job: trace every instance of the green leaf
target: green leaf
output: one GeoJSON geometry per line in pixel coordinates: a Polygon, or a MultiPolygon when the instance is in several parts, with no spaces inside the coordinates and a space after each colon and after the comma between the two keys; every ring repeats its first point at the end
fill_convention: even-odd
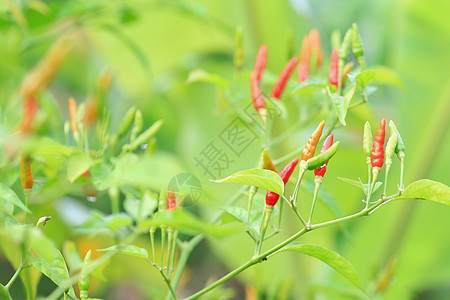
{"type": "Polygon", "coordinates": [[[188,77],[186,81],[188,83],[201,82],[205,82],[210,83],[216,86],[221,89],[225,89],[229,86],[229,82],[227,80],[220,76],[216,74],[212,74],[205,71],[201,69],[195,69],[189,73],[188,77]]]}
{"type": "Polygon", "coordinates": [[[70,182],[74,182],[77,178],[87,171],[89,170],[93,163],[92,159],[87,155],[83,153],[79,153],[72,156],[70,158],[67,165],[67,178],[70,182]]]}
{"type": "Polygon", "coordinates": [[[157,199],[146,193],[143,195],[142,199],[138,199],[127,197],[124,202],[124,209],[134,220],[139,221],[148,217],[154,211],[157,206],[157,199]]]}
{"type": "Polygon", "coordinates": [[[293,90],[291,94],[294,94],[301,90],[306,88],[309,87],[319,87],[324,88],[328,87],[332,93],[336,92],[336,87],[320,80],[314,79],[308,79],[299,85],[293,90]]]}
{"type": "Polygon", "coordinates": [[[148,253],[146,249],[142,248],[132,245],[113,245],[113,246],[103,249],[98,249],[95,251],[109,252],[111,251],[119,253],[126,254],[130,255],[144,258],[148,258],[148,253]]]}
{"type": "Polygon", "coordinates": [[[367,85],[367,84],[376,79],[376,72],[372,70],[367,70],[358,74],[355,78],[355,82],[362,87],[368,86],[367,85]]]}
{"type": "Polygon", "coordinates": [[[247,170],[241,171],[222,179],[216,180],[211,180],[212,182],[219,183],[235,183],[254,186],[262,188],[268,190],[272,191],[278,194],[282,194],[284,190],[284,184],[282,180],[279,175],[275,172],[269,170],[259,169],[249,169],[247,170]]]}
{"type": "MultiPolygon", "coordinates": [[[[2,205],[2,201],[4,203],[9,203],[16,206],[29,213],[31,213],[31,212],[20,200],[16,193],[8,187],[2,183],[0,183],[0,197],[1,203],[0,201],[0,206],[2,205]]],[[[7,212],[9,211],[11,207],[7,205],[8,206],[2,206],[2,211],[3,209],[6,213],[7,212]]]]}
{"type": "Polygon", "coordinates": [[[129,226],[133,224],[132,220],[129,216],[124,213],[120,213],[111,215],[105,217],[106,226],[111,229],[111,230],[116,231],[125,226],[129,226]]]}
{"type": "Polygon", "coordinates": [[[71,273],[72,275],[80,270],[83,263],[83,260],[80,254],[77,249],[75,242],[68,240],[63,243],[63,249],[62,247],[63,254],[66,260],[66,262],[71,273]]]}
{"type": "Polygon", "coordinates": [[[159,226],[163,225],[176,227],[175,228],[180,231],[189,234],[204,233],[213,236],[220,237],[229,235],[239,231],[241,227],[236,224],[229,224],[221,226],[209,224],[202,221],[190,214],[185,211],[179,209],[172,212],[160,212],[151,219],[144,220],[139,223],[138,227],[142,230],[147,229],[153,226],[159,226]]]}
{"type": "Polygon", "coordinates": [[[57,285],[63,289],[68,286],[71,286],[68,290],[68,295],[75,299],[79,299],[76,296],[71,284],[69,275],[68,270],[63,257],[57,248],[52,248],[53,254],[52,259],[47,260],[42,257],[34,258],[32,254],[28,250],[27,257],[31,264],[39,270],[46,276],[50,279],[57,285]]]}
{"type": "Polygon", "coordinates": [[[293,244],[288,245],[275,253],[289,251],[293,251],[302,253],[316,258],[322,261],[327,264],[333,268],[351,282],[357,287],[365,293],[366,293],[361,285],[360,280],[356,271],[351,263],[337,253],[318,245],[293,243],[293,244]]]}
{"type": "Polygon", "coordinates": [[[445,205],[450,206],[450,188],[446,185],[442,183],[426,179],[422,179],[409,184],[400,196],[394,198],[393,200],[406,199],[416,199],[427,200],[437,202],[445,205]]]}
{"type": "Polygon", "coordinates": [[[397,72],[390,68],[383,66],[378,66],[373,69],[376,73],[376,78],[373,83],[388,85],[394,86],[400,88],[404,88],[404,84],[400,76],[397,72]]]}
{"type": "Polygon", "coordinates": [[[343,126],[347,126],[345,120],[349,105],[354,94],[356,88],[355,84],[347,93],[345,96],[341,96],[336,94],[331,94],[330,90],[328,89],[329,94],[333,103],[334,103],[339,120],[343,126]]]}

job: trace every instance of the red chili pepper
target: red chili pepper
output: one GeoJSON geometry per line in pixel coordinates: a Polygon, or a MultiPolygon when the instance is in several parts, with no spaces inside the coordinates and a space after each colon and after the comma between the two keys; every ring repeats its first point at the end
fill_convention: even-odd
{"type": "Polygon", "coordinates": [[[20,129],[21,133],[26,134],[30,133],[32,132],[32,128],[31,126],[34,119],[37,111],[39,107],[37,102],[35,98],[31,96],[32,97],[28,97],[24,102],[24,104],[23,113],[24,113],[21,125],[20,124],[20,129]]]}
{"type": "Polygon", "coordinates": [[[301,83],[305,81],[309,78],[309,67],[311,54],[311,50],[309,38],[310,37],[306,36],[303,39],[301,49],[299,66],[297,70],[297,75],[299,83],[301,83]]]}
{"type": "Polygon", "coordinates": [[[263,109],[264,109],[266,105],[264,97],[261,90],[256,76],[255,71],[254,70],[251,74],[250,79],[250,88],[253,105],[256,111],[259,112],[263,109]]]}
{"type": "MultiPolygon", "coordinates": [[[[327,137],[322,146],[320,153],[322,153],[332,146],[334,137],[334,134],[332,133],[327,137]]],[[[314,172],[315,176],[319,176],[323,177],[326,171],[326,166],[327,168],[328,161],[320,167],[314,170],[314,172]]]]}
{"type": "Polygon", "coordinates": [[[254,72],[256,76],[255,77],[257,82],[260,83],[263,75],[267,60],[267,46],[263,44],[259,49],[257,55],[253,72],[254,72]]]}
{"type": "Polygon", "coordinates": [[[330,60],[329,79],[329,83],[330,85],[334,85],[337,89],[338,88],[339,80],[339,53],[337,49],[333,49],[330,60]]]}
{"type": "MultiPolygon", "coordinates": [[[[285,185],[289,179],[293,172],[299,161],[299,158],[296,158],[288,164],[279,174],[285,185]]],[[[265,197],[266,205],[273,206],[276,204],[280,196],[280,195],[276,193],[269,190],[268,190],[266,194],[266,199],[265,197]]]]}
{"type": "Polygon", "coordinates": [[[312,29],[309,35],[309,38],[311,46],[311,50],[316,56],[316,67],[319,68],[323,63],[323,56],[320,39],[320,35],[317,29],[312,29]]]}
{"type": "Polygon", "coordinates": [[[273,87],[272,92],[272,97],[276,99],[278,99],[281,97],[285,87],[296,66],[298,61],[298,57],[292,57],[283,69],[276,81],[273,87]]]}
{"type": "Polygon", "coordinates": [[[177,208],[176,197],[173,191],[168,191],[167,196],[167,210],[170,212],[174,211],[177,208]]]}
{"type": "Polygon", "coordinates": [[[381,168],[383,164],[384,160],[384,150],[385,134],[385,130],[386,120],[382,119],[379,127],[377,130],[374,140],[372,149],[371,160],[372,167],[376,167],[381,168]]]}
{"type": "Polygon", "coordinates": [[[20,171],[20,178],[22,186],[24,190],[31,190],[33,186],[34,182],[32,174],[31,165],[31,158],[28,156],[23,155],[21,160],[20,171]]]}
{"type": "Polygon", "coordinates": [[[82,174],[82,177],[87,178],[90,176],[90,171],[88,170],[82,174]]]}

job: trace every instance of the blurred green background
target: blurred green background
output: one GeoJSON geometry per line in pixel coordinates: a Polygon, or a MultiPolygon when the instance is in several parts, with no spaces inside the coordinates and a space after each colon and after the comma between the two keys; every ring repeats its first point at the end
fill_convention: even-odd
{"type": "MultiPolygon", "coordinates": [[[[199,203],[189,209],[207,219],[239,188],[231,184],[219,185],[211,184],[194,159],[210,142],[216,140],[235,115],[223,100],[223,96],[210,84],[185,82],[190,71],[199,68],[232,80],[235,27],[242,26],[244,33],[245,69],[252,69],[257,49],[264,42],[269,48],[268,71],[278,74],[288,59],[287,35],[291,32],[297,54],[303,36],[313,28],[320,30],[326,65],[330,54],[330,34],[337,28],[343,33],[354,21],[358,24],[365,47],[367,66],[387,66],[396,71],[404,83],[400,88],[381,86],[370,98],[369,104],[349,112],[347,127],[334,130],[343,147],[329,166],[324,187],[336,200],[345,214],[356,212],[362,207],[362,192],[335,177],[366,178],[366,167],[361,147],[363,123],[369,119],[374,129],[380,118],[394,119],[406,144],[406,184],[423,177],[449,184],[450,150],[449,125],[450,102],[449,57],[450,42],[449,1],[391,0],[370,1],[356,0],[279,1],[234,0],[222,1],[48,1],[7,1],[0,2],[0,87],[1,107],[12,100],[23,77],[58,37],[73,32],[78,37],[76,46],[65,61],[47,91],[59,104],[62,119],[67,119],[67,100],[70,95],[82,101],[92,90],[97,74],[106,67],[115,75],[109,105],[112,112],[112,128],[116,127],[127,108],[134,104],[143,111],[146,126],[161,118],[166,122],[157,136],[157,146],[167,163],[177,165],[156,176],[167,182],[179,171],[193,172],[202,182],[204,191],[199,203]]],[[[447,299],[450,292],[450,263],[449,208],[435,203],[398,201],[385,206],[370,217],[351,221],[344,227],[338,226],[319,230],[305,236],[303,240],[325,246],[341,254],[355,266],[365,287],[375,286],[388,262],[396,261],[394,273],[379,299],[447,299]]],[[[234,289],[234,298],[250,297],[252,288],[271,299],[347,299],[360,296],[350,284],[332,269],[322,263],[298,254],[283,254],[248,270],[225,285],[234,289]]],[[[192,255],[178,291],[186,296],[199,289],[211,278],[217,278],[245,261],[253,252],[251,240],[243,233],[230,237],[202,242],[192,255]]],[[[133,258],[119,256],[103,271],[107,282],[96,281],[90,295],[107,299],[158,299],[165,295],[164,284],[156,271],[133,258]]],[[[67,225],[57,201],[37,208],[41,212],[53,212],[54,220],[46,226],[45,233],[60,245],[67,239],[77,240],[81,245],[93,243],[102,248],[111,245],[110,237],[97,236],[93,239],[73,235],[67,225]]],[[[231,164],[222,177],[256,165],[259,143],[253,143],[231,164]]],[[[305,144],[306,133],[296,136],[270,151],[275,159],[305,144]]],[[[298,225],[292,215],[285,212],[281,234],[268,242],[267,246],[295,231],[298,225]]],[[[5,282],[14,271],[5,260],[0,260],[0,279],[5,282]]],[[[320,201],[316,212],[317,220],[326,220],[334,216],[320,201]]],[[[51,282],[43,278],[39,287],[41,294],[49,294],[54,288],[51,282]]],[[[247,82],[240,85],[243,100],[250,102],[247,82]]],[[[80,205],[109,209],[106,203],[87,204],[80,199],[80,205]]],[[[62,139],[64,129],[52,128],[53,137],[62,139]]],[[[394,165],[391,178],[398,178],[398,165],[394,165]]],[[[148,239],[143,236],[138,245],[148,247],[148,239]]],[[[17,283],[16,294],[19,300],[24,295],[17,283]]],[[[311,196],[304,192],[301,196],[309,202],[311,196]]]]}

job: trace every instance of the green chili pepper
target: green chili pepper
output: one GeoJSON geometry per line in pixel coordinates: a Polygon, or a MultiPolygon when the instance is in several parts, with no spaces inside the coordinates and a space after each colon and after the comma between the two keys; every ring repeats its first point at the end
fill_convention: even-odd
{"type": "Polygon", "coordinates": [[[370,122],[368,121],[367,120],[364,126],[363,145],[363,149],[367,162],[368,165],[371,165],[371,156],[373,140],[370,122]]]}
{"type": "Polygon", "coordinates": [[[143,144],[147,143],[159,130],[163,124],[163,120],[158,120],[151,126],[133,140],[130,146],[131,151],[135,150],[143,144]]]}
{"type": "Polygon", "coordinates": [[[239,71],[242,69],[244,62],[243,38],[243,31],[242,27],[238,27],[236,31],[235,38],[235,48],[233,60],[234,61],[234,65],[237,71],[239,71]]]}
{"type": "Polygon", "coordinates": [[[396,148],[398,140],[398,137],[396,133],[392,131],[390,137],[386,146],[385,155],[385,161],[386,165],[391,164],[392,164],[392,158],[396,148]]]}
{"type": "Polygon", "coordinates": [[[88,298],[88,292],[90,285],[90,274],[87,269],[87,268],[90,264],[92,260],[92,254],[91,250],[89,250],[85,257],[82,265],[78,282],[78,284],[80,291],[80,296],[81,300],[84,300],[88,298]]]}
{"type": "Polygon", "coordinates": [[[400,134],[399,133],[393,121],[391,120],[389,124],[390,132],[392,134],[395,132],[397,135],[397,142],[395,150],[395,152],[399,157],[399,159],[401,155],[403,157],[405,156],[404,152],[405,150],[405,146],[400,134]]]}
{"type": "Polygon", "coordinates": [[[310,170],[314,170],[318,168],[324,164],[334,156],[338,149],[340,142],[338,141],[325,151],[314,157],[306,161],[306,169],[310,170]]]}
{"type": "Polygon", "coordinates": [[[351,28],[349,29],[348,29],[340,46],[339,51],[339,69],[342,70],[347,60],[349,53],[353,37],[353,29],[351,28]]]}
{"type": "Polygon", "coordinates": [[[352,49],[353,54],[355,57],[360,67],[361,71],[364,70],[365,65],[364,48],[362,42],[361,36],[360,36],[358,27],[357,27],[356,23],[353,23],[352,28],[353,28],[352,49]]]}
{"type": "Polygon", "coordinates": [[[134,126],[131,132],[131,135],[130,139],[131,143],[133,143],[137,136],[141,131],[143,127],[143,121],[142,112],[139,110],[137,110],[135,114],[134,122],[134,126]]]}
{"type": "Polygon", "coordinates": [[[119,125],[117,133],[118,140],[119,139],[125,135],[129,129],[134,119],[136,111],[136,108],[133,106],[127,111],[120,124],[119,125]]]}

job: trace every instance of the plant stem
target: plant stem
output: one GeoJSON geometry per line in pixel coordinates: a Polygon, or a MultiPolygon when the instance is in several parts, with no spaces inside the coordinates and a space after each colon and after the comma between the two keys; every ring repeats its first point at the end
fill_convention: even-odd
{"type": "Polygon", "coordinates": [[[21,260],[20,264],[18,268],[13,275],[9,281],[5,286],[5,288],[9,290],[10,286],[12,285],[19,275],[22,270],[23,270],[24,266],[22,255],[21,256],[21,260]]]}
{"type": "MultiPolygon", "coordinates": [[[[32,190],[30,189],[24,189],[25,203],[25,207],[29,208],[28,207],[31,201],[31,194],[32,190]]],[[[25,225],[27,223],[28,213],[25,209],[25,214],[24,221],[25,225]]]]}
{"type": "Polygon", "coordinates": [[[4,300],[12,300],[11,293],[10,295],[9,291],[4,285],[0,284],[0,295],[4,295],[2,296],[6,299],[4,300]]]}
{"type": "Polygon", "coordinates": [[[369,208],[365,208],[361,211],[355,214],[344,217],[330,221],[312,225],[308,228],[305,227],[284,241],[275,246],[269,250],[259,255],[253,257],[242,265],[216,281],[207,287],[192,295],[183,300],[189,300],[196,299],[201,296],[235,276],[252,266],[275,254],[275,252],[279,250],[290,243],[294,241],[306,232],[323,227],[343,222],[360,216],[367,215],[370,211],[375,209],[383,203],[383,201],[380,201],[375,204],[369,208]]]}
{"type": "Polygon", "coordinates": [[[322,177],[320,176],[316,176],[315,181],[314,179],[315,185],[313,197],[310,214],[307,223],[308,227],[311,222],[312,217],[315,205],[316,200],[319,190],[320,186],[322,182],[322,177]],[[319,177],[321,179],[316,179],[319,177]]]}
{"type": "Polygon", "coordinates": [[[400,158],[400,189],[403,189],[404,187],[403,183],[404,173],[404,158],[402,158],[404,157],[400,158]]]}
{"type": "Polygon", "coordinates": [[[161,268],[164,264],[164,253],[165,241],[166,231],[166,227],[165,225],[161,225],[160,227],[161,235],[161,268]]]}

